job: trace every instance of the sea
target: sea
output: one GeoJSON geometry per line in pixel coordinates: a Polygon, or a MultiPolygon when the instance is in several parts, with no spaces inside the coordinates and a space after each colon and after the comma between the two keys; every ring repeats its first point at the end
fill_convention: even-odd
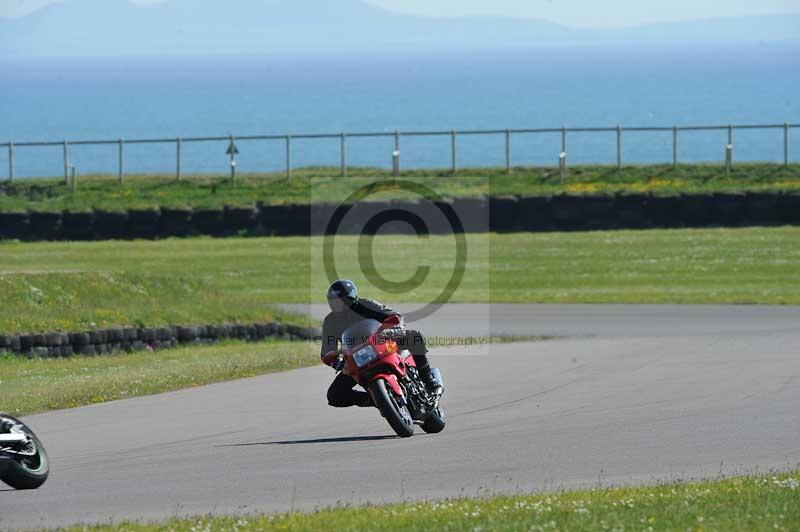
{"type": "MultiPolygon", "coordinates": [[[[743,45],[635,47],[555,47],[489,52],[320,54],[224,56],[0,59],[0,143],[13,142],[160,139],[195,137],[412,131],[491,130],[575,127],[722,126],[733,124],[800,124],[800,43],[743,45]]],[[[399,140],[402,168],[450,168],[451,136],[405,136],[399,140]]],[[[512,165],[556,165],[562,146],[561,133],[512,134],[510,146],[512,165]]],[[[176,170],[176,142],[157,144],[125,143],[123,156],[125,173],[170,173],[176,170]]],[[[458,167],[502,166],[505,162],[505,134],[456,135],[458,167]]],[[[622,156],[625,163],[672,162],[673,132],[628,132],[622,133],[622,156]]],[[[783,161],[784,129],[734,131],[734,160],[783,161]]],[[[567,134],[567,156],[570,164],[616,162],[616,133],[576,132],[567,134]]],[[[63,175],[63,146],[13,148],[13,170],[16,178],[63,175]]],[[[284,140],[237,141],[239,172],[282,171],[287,164],[284,140]]],[[[229,170],[228,141],[181,143],[181,166],[184,173],[225,173],[229,170]]],[[[725,130],[680,132],[678,153],[681,162],[718,162],[724,159],[729,134],[725,130]]],[[[79,174],[117,173],[119,162],[119,144],[69,146],[69,157],[79,174]]],[[[338,166],[341,161],[341,139],[292,139],[291,166],[338,166]]],[[[347,165],[391,167],[394,138],[353,137],[346,139],[347,165]]],[[[789,129],[790,159],[800,161],[800,130],[789,129]]],[[[9,177],[9,149],[0,145],[0,180],[9,177]]]]}

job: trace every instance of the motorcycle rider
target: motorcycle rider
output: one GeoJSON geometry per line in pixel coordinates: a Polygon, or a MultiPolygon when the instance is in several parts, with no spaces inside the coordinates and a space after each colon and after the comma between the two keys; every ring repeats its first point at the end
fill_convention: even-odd
{"type": "MultiPolygon", "coordinates": [[[[321,357],[339,350],[339,341],[342,333],[355,323],[365,319],[373,319],[382,323],[391,316],[401,316],[395,311],[374,300],[359,298],[355,284],[349,280],[339,280],[331,284],[327,292],[327,298],[331,311],[324,319],[322,335],[321,357]]],[[[407,349],[412,354],[421,378],[428,388],[432,389],[436,386],[427,357],[428,350],[424,336],[418,331],[401,327],[388,331],[401,347],[407,349]]],[[[369,393],[353,390],[357,383],[351,376],[339,373],[328,389],[327,398],[330,406],[343,408],[352,406],[367,407],[374,406],[369,393]]],[[[344,360],[337,360],[330,365],[338,372],[344,368],[344,360]]]]}

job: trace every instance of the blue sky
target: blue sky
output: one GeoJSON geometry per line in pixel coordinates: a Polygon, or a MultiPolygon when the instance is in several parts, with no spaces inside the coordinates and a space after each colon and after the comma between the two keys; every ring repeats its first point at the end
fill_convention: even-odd
{"type": "MultiPolygon", "coordinates": [[[[433,16],[457,16],[486,14],[538,18],[576,27],[609,27],[628,26],[658,22],[696,19],[723,16],[738,16],[792,13],[800,13],[800,0],[592,0],[368,0],[370,3],[392,10],[406,13],[433,16]]],[[[0,16],[19,16],[60,0],[0,0],[0,16]]],[[[137,3],[150,3],[164,0],[133,0],[137,3]]],[[[220,5],[224,5],[224,0],[220,0],[220,5]]]]}

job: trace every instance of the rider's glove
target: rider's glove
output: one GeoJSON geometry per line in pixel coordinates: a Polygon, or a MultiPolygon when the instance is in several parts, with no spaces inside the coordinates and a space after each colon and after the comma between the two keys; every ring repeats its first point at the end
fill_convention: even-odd
{"type": "Polygon", "coordinates": [[[322,362],[338,371],[340,371],[343,366],[343,355],[338,351],[334,350],[326,353],[322,358],[322,362]]]}
{"type": "Polygon", "coordinates": [[[396,340],[401,339],[405,337],[406,333],[405,329],[402,327],[393,327],[395,328],[385,329],[380,333],[386,338],[396,340]]]}

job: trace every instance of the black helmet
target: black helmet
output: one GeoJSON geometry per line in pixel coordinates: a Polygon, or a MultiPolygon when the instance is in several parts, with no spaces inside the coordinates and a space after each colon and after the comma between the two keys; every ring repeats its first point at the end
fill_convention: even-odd
{"type": "Polygon", "coordinates": [[[339,280],[331,284],[327,292],[327,297],[330,308],[334,312],[340,312],[350,307],[358,301],[358,292],[354,283],[349,280],[339,280]]]}

